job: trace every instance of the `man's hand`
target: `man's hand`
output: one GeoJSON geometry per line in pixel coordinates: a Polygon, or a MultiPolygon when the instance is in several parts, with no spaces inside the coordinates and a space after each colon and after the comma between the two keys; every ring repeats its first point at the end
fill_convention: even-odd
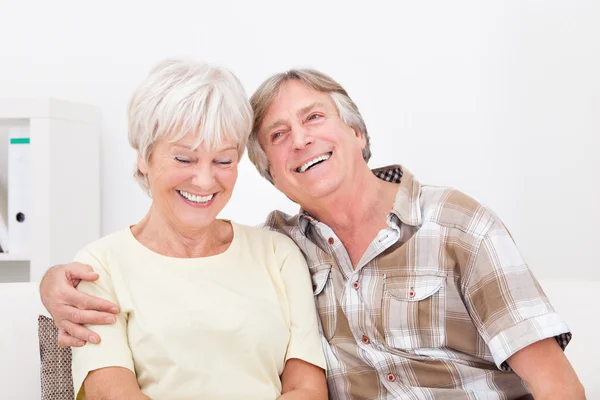
{"type": "Polygon", "coordinates": [[[108,301],[94,297],[79,291],[76,288],[80,281],[95,281],[100,277],[91,266],[78,263],[65,264],[52,267],[45,275],[40,285],[40,293],[42,301],[45,307],[52,316],[55,324],[59,328],[58,344],[62,346],[70,346],[81,347],[88,341],[92,343],[100,343],[100,338],[98,334],[82,326],[82,324],[110,324],[116,321],[115,314],[119,313],[118,306],[108,301]]]}

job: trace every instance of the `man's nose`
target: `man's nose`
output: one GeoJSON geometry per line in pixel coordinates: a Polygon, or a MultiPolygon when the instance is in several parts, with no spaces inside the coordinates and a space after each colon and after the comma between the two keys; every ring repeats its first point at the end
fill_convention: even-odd
{"type": "Polygon", "coordinates": [[[292,133],[293,144],[295,149],[302,149],[313,143],[313,138],[308,129],[307,129],[302,126],[298,126],[293,128],[291,133],[292,133]]]}

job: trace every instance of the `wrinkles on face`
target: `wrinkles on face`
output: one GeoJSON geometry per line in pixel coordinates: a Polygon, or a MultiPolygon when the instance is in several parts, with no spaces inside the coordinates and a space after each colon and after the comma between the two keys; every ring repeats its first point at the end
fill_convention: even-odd
{"type": "Polygon", "coordinates": [[[260,140],[269,162],[269,169],[276,187],[294,201],[302,204],[334,193],[345,179],[352,179],[352,174],[356,163],[362,160],[362,149],[365,145],[363,135],[357,135],[353,129],[341,120],[334,102],[329,94],[312,90],[299,81],[289,81],[281,87],[277,96],[265,114],[260,140]]]}
{"type": "Polygon", "coordinates": [[[189,134],[177,142],[171,143],[164,139],[157,142],[147,166],[147,173],[149,186],[153,201],[151,209],[175,229],[188,230],[198,229],[211,224],[230,199],[237,177],[237,170],[239,154],[235,143],[226,143],[218,149],[208,150],[203,146],[193,147],[194,138],[189,134]]]}

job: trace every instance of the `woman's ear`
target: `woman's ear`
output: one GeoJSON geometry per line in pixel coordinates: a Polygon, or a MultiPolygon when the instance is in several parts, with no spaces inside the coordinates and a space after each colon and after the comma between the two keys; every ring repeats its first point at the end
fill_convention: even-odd
{"type": "Polygon", "coordinates": [[[137,159],[137,167],[140,172],[145,175],[147,175],[148,170],[146,162],[145,162],[142,157],[138,152],[137,159]]]}

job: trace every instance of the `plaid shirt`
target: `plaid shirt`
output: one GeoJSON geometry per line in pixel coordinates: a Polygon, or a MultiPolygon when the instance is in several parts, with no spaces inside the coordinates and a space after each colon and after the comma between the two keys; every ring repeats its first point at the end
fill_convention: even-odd
{"type": "Polygon", "coordinates": [[[456,189],[420,185],[409,172],[396,165],[372,171],[379,178],[400,184],[394,205],[387,217],[388,228],[382,230],[370,245],[355,269],[344,247],[332,229],[303,212],[293,217],[276,211],[269,215],[265,228],[279,231],[291,237],[304,253],[310,270],[328,368],[328,384],[330,399],[512,399],[528,393],[527,387],[505,362],[515,352],[543,338],[555,337],[563,350],[571,339],[569,329],[553,309],[519,252],[505,226],[490,210],[456,189]]]}

